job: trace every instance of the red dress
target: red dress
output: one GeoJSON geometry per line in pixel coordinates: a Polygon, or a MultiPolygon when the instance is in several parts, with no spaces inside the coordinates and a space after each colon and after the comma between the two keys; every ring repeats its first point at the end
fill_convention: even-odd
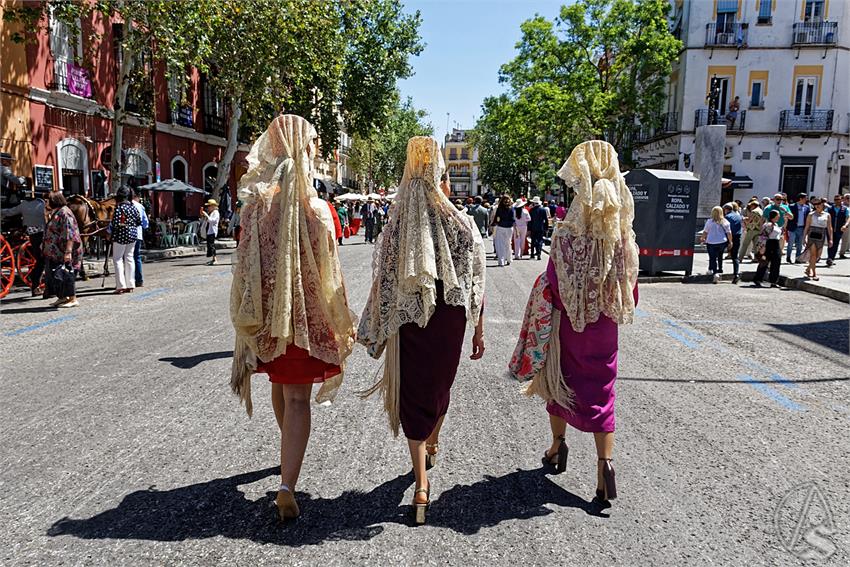
{"type": "Polygon", "coordinates": [[[260,363],[256,372],[267,373],[272,383],[289,384],[303,384],[320,383],[341,373],[340,367],[310,356],[309,352],[293,344],[287,347],[286,353],[267,363],[260,363]]]}

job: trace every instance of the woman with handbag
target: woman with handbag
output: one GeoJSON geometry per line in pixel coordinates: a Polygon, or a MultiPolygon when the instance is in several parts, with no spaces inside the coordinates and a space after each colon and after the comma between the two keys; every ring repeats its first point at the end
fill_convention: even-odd
{"type": "Polygon", "coordinates": [[[805,271],[806,276],[811,279],[817,281],[819,278],[816,273],[816,265],[822,253],[825,243],[827,248],[832,245],[833,238],[831,217],[829,213],[825,211],[825,203],[824,199],[818,198],[813,199],[814,211],[807,216],[804,232],[804,240],[806,247],[805,253],[808,254],[808,265],[805,271]]]}
{"type": "Polygon", "coordinates": [[[79,306],[75,291],[75,278],[82,265],[82,243],[77,222],[62,193],[55,190],[48,195],[47,204],[50,215],[44,235],[43,250],[46,266],[45,298],[54,296],[58,299],[51,306],[63,308],[71,308],[79,306]]]}

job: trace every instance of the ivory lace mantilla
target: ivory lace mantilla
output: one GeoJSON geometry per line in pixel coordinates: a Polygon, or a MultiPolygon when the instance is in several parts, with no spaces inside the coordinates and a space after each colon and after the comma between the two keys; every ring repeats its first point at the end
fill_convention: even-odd
{"type": "MultiPolygon", "coordinates": [[[[285,353],[289,345],[294,344],[320,360],[342,367],[354,344],[354,314],[350,311],[334,239],[332,219],[326,203],[318,198],[312,183],[311,160],[307,150],[316,137],[316,130],[305,119],[292,115],[283,115],[276,118],[253,146],[248,156],[249,170],[240,180],[239,197],[244,203],[241,220],[242,234],[234,268],[230,304],[230,313],[236,336],[230,388],[245,402],[247,413],[252,414],[251,377],[260,362],[268,362],[285,353]]],[[[324,382],[317,396],[317,402],[333,398],[342,381],[340,375],[324,382]]]]}
{"type": "Polygon", "coordinates": [[[639,256],[632,225],[634,218],[634,201],[619,168],[617,152],[608,142],[594,140],[577,145],[558,174],[576,193],[565,219],[557,224],[553,234],[551,256],[557,270],[560,296],[573,329],[581,333],[586,325],[597,321],[602,314],[619,324],[633,323],[635,306],[633,292],[639,269],[639,256]]]}
{"type": "Polygon", "coordinates": [[[381,391],[392,431],[397,435],[399,426],[398,390],[399,386],[398,331],[403,324],[412,323],[425,327],[436,308],[436,281],[443,281],[444,300],[448,305],[463,306],[466,311],[467,324],[471,327],[477,325],[480,315],[485,283],[485,253],[482,239],[470,216],[456,209],[439,188],[439,181],[445,167],[436,139],[428,137],[413,137],[408,143],[405,171],[390,213],[391,220],[381,233],[373,259],[373,283],[358,329],[358,342],[366,346],[371,357],[378,358],[387,350],[383,378],[364,395],[381,391]]]}

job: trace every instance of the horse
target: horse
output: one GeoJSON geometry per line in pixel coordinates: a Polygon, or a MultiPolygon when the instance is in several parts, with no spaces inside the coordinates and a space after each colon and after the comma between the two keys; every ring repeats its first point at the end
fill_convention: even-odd
{"type": "MultiPolygon", "coordinates": [[[[89,238],[97,237],[96,243],[100,244],[116,208],[116,198],[110,198],[100,201],[89,199],[81,195],[72,195],[67,200],[69,208],[76,218],[84,250],[88,248],[89,238]]],[[[104,274],[109,275],[108,258],[104,260],[104,274]]],[[[84,267],[81,271],[81,277],[87,280],[84,267]]]]}

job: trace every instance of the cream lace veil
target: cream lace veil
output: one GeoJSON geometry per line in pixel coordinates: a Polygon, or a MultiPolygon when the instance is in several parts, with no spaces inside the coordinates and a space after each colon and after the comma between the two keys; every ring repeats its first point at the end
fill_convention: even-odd
{"type": "Polygon", "coordinates": [[[576,146],[558,174],[576,193],[564,220],[558,223],[553,235],[552,258],[557,271],[560,295],[573,329],[579,333],[604,314],[620,325],[633,322],[635,306],[633,291],[638,275],[638,250],[632,225],[634,218],[634,201],[619,168],[617,152],[608,142],[593,140],[576,146]]]}
{"type": "MultiPolygon", "coordinates": [[[[311,160],[307,150],[318,135],[312,125],[297,115],[281,115],[274,119],[266,131],[253,146],[248,156],[249,170],[240,180],[239,198],[244,203],[241,216],[242,235],[234,268],[230,304],[230,313],[236,336],[231,382],[232,389],[245,402],[248,413],[252,412],[250,380],[260,361],[268,362],[285,353],[288,346],[294,344],[321,360],[342,367],[354,344],[354,317],[349,308],[333,235],[328,226],[329,211],[326,204],[318,198],[312,183],[311,160]]],[[[340,375],[325,382],[317,395],[317,400],[332,399],[343,379],[340,375]]]]}
{"type": "Polygon", "coordinates": [[[470,216],[456,208],[439,188],[440,177],[446,168],[437,141],[430,137],[414,137],[409,140],[404,173],[390,213],[390,221],[379,237],[373,261],[373,283],[358,329],[358,342],[366,346],[369,354],[378,359],[387,348],[384,378],[365,394],[382,391],[393,432],[398,434],[398,330],[404,324],[413,323],[425,328],[436,307],[436,281],[442,281],[445,301],[448,305],[462,306],[466,309],[468,326],[474,327],[480,318],[485,279],[485,253],[482,239],[470,216]]]}

